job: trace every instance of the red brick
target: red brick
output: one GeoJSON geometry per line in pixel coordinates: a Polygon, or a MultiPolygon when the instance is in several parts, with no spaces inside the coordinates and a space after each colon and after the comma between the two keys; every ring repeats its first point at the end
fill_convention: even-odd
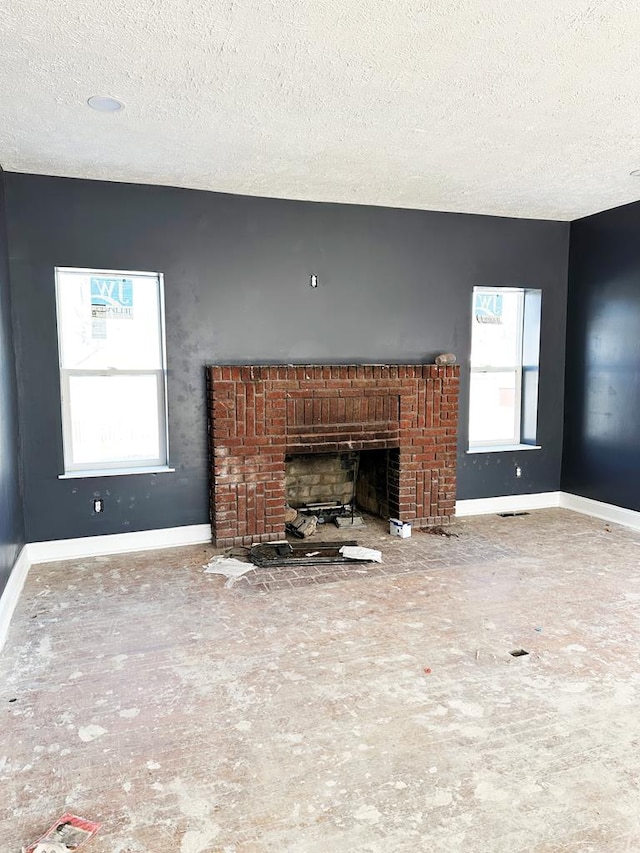
{"type": "Polygon", "coordinates": [[[459,368],[441,368],[431,365],[357,365],[237,366],[221,365],[208,368],[208,413],[211,420],[209,439],[214,472],[211,482],[211,502],[215,541],[246,541],[248,531],[256,539],[278,538],[283,533],[284,481],[284,452],[337,451],[402,447],[390,460],[389,479],[392,505],[410,517],[417,513],[420,518],[447,518],[454,511],[459,368]],[[227,522],[236,513],[236,529],[230,537],[227,522]]]}

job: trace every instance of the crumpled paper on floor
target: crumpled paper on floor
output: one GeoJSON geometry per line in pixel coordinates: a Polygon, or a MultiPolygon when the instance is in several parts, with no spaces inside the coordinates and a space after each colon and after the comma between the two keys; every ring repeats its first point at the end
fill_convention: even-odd
{"type": "Polygon", "coordinates": [[[229,588],[233,586],[238,579],[248,572],[256,569],[253,564],[241,561],[231,557],[218,556],[211,560],[204,568],[205,573],[219,574],[224,576],[228,579],[225,584],[225,588],[229,588]]]}
{"type": "Polygon", "coordinates": [[[56,842],[41,842],[35,847],[33,853],[69,853],[70,848],[69,848],[64,844],[56,842]]]}
{"type": "Polygon", "coordinates": [[[361,560],[365,560],[382,563],[382,556],[381,551],[361,546],[343,546],[340,548],[340,552],[346,559],[361,560]]]}

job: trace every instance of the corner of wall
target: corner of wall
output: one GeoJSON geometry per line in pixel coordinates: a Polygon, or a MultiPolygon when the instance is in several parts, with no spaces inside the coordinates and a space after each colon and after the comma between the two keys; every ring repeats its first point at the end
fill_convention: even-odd
{"type": "Polygon", "coordinates": [[[8,404],[3,423],[4,435],[0,435],[0,444],[5,455],[5,464],[10,466],[7,475],[6,494],[2,495],[8,505],[0,507],[5,527],[0,522],[0,593],[3,587],[3,575],[8,583],[24,550],[25,532],[23,477],[18,406],[17,356],[14,338],[14,320],[12,306],[9,239],[7,221],[5,173],[0,164],[0,299],[0,321],[5,331],[4,376],[0,376],[0,392],[8,404]]]}

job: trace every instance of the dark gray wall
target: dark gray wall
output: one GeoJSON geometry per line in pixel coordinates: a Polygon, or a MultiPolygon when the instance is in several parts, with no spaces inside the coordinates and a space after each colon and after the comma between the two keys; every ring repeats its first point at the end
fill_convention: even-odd
{"type": "Polygon", "coordinates": [[[4,174],[0,168],[0,594],[4,588],[18,553],[24,542],[24,529],[19,474],[18,447],[18,408],[16,388],[15,362],[12,332],[7,240],[5,222],[5,199],[4,174]]]}
{"type": "Polygon", "coordinates": [[[635,510],[640,510],[640,444],[639,435],[640,413],[640,202],[582,219],[572,224],[567,337],[565,448],[562,473],[562,488],[569,492],[635,510]]]}
{"type": "Polygon", "coordinates": [[[463,365],[458,498],[468,498],[559,489],[561,456],[568,224],[254,198],[158,187],[106,183],[13,174],[7,180],[24,457],[25,511],[28,541],[203,523],[208,520],[204,364],[215,362],[420,362],[442,351],[454,351],[463,365]],[[61,481],[62,459],[53,272],[55,265],[159,271],[165,274],[171,459],[177,473],[61,481]],[[472,287],[477,284],[522,286],[543,289],[539,437],[544,449],[517,454],[465,455],[472,287]],[[92,516],[91,497],[105,496],[105,513],[92,516]],[[307,285],[310,272],[319,275],[321,285],[314,291],[307,285]],[[523,479],[514,480],[514,458],[524,467],[523,479]]]}

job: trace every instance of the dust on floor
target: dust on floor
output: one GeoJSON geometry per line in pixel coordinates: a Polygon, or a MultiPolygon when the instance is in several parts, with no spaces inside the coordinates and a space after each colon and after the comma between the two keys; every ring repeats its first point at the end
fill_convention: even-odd
{"type": "Polygon", "coordinates": [[[384,564],[362,574],[360,566],[330,582],[224,586],[224,578],[202,572],[213,549],[198,547],[33,566],[0,663],[0,838],[7,853],[36,838],[62,812],[69,811],[103,822],[101,833],[87,845],[87,853],[417,853],[596,853],[640,850],[638,747],[640,740],[638,645],[640,638],[640,536],[560,509],[512,518],[482,517],[456,523],[457,539],[418,534],[404,540],[386,535],[381,527],[356,538],[383,551],[384,564]]]}

